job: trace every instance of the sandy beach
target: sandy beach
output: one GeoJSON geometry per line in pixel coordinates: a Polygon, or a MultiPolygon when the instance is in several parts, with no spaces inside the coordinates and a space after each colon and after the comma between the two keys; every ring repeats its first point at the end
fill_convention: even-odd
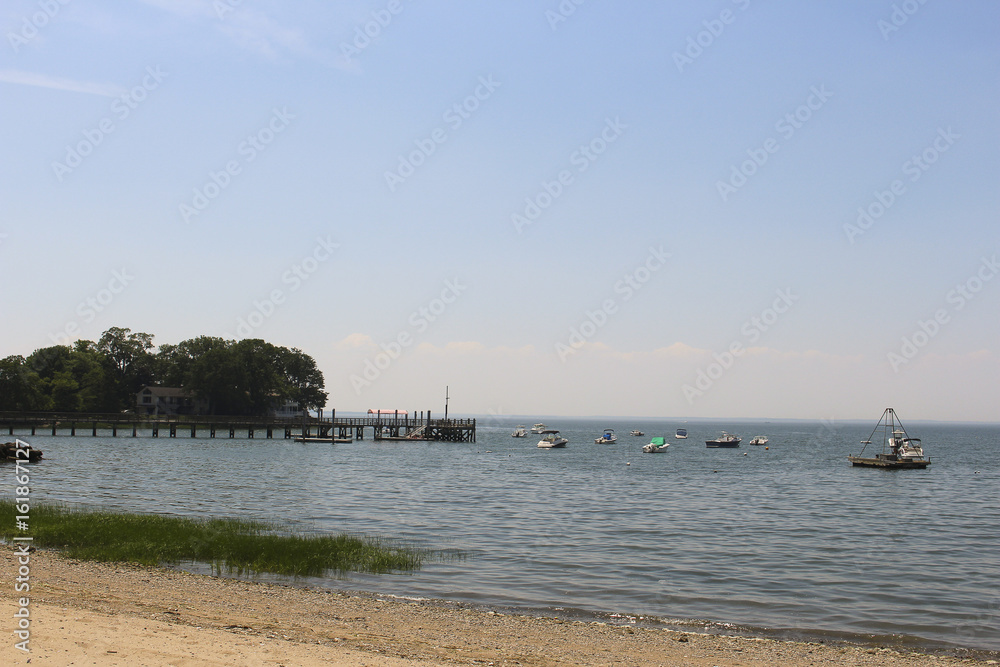
{"type": "Polygon", "coordinates": [[[830,645],[685,633],[664,629],[504,614],[436,601],[422,602],[213,577],[156,568],[74,561],[44,550],[31,553],[30,654],[16,649],[13,620],[19,594],[14,591],[13,576],[17,566],[11,547],[3,547],[5,582],[1,599],[6,641],[0,650],[3,665],[67,665],[270,665],[420,665],[443,664],[516,665],[774,665],[859,665],[912,666],[995,663],[962,658],[903,653],[887,648],[830,645]]]}

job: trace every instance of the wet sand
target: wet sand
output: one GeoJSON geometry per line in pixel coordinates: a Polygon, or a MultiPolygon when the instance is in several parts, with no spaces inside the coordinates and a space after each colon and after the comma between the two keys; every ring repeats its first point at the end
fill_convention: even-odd
{"type": "Polygon", "coordinates": [[[477,664],[482,665],[640,665],[745,666],[869,665],[904,667],[985,664],[971,659],[898,652],[887,648],[830,645],[685,633],[664,629],[504,614],[438,601],[421,602],[206,576],[158,568],[79,562],[43,550],[31,553],[31,653],[16,650],[13,617],[19,596],[12,584],[17,565],[12,549],[5,545],[0,617],[5,619],[0,665],[69,665],[239,665],[256,666],[477,664]]]}

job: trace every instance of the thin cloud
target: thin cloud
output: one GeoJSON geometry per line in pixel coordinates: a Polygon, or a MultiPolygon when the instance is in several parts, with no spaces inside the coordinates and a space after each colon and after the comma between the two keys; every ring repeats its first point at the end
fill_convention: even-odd
{"type": "Polygon", "coordinates": [[[357,69],[341,56],[314,48],[305,32],[301,28],[284,26],[266,14],[244,4],[235,5],[207,3],[197,0],[140,0],[145,4],[188,21],[197,22],[213,27],[239,47],[269,59],[277,59],[284,54],[315,61],[327,66],[348,70],[357,69]]]}
{"type": "Polygon", "coordinates": [[[113,84],[79,81],[37,73],[6,69],[8,70],[0,70],[0,82],[38,87],[110,97],[117,97],[125,93],[125,89],[120,86],[113,84]]]}

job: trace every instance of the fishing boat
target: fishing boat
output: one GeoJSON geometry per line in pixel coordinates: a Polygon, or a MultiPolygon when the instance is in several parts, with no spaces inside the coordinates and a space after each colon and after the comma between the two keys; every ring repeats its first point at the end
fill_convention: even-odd
{"type": "Polygon", "coordinates": [[[549,428],[543,423],[536,423],[531,429],[531,433],[536,434],[540,434],[549,428]]]}
{"type": "Polygon", "coordinates": [[[566,438],[559,436],[559,431],[557,430],[546,429],[541,433],[546,436],[540,440],[537,445],[538,448],[564,448],[568,441],[566,438]]]}
{"type": "Polygon", "coordinates": [[[739,447],[741,440],[741,438],[723,431],[717,439],[713,440],[707,440],[705,445],[709,448],[732,448],[739,447]]]}
{"type": "Polygon", "coordinates": [[[894,469],[925,469],[931,462],[929,458],[925,457],[920,439],[909,437],[892,407],[886,408],[868,439],[861,442],[863,447],[859,455],[848,456],[848,460],[855,466],[894,469]],[[872,457],[864,457],[865,449],[872,444],[872,439],[881,425],[883,433],[881,450],[872,457]]]}
{"type": "Polygon", "coordinates": [[[632,436],[644,436],[643,432],[637,429],[633,429],[635,430],[630,431],[629,435],[632,436]]]}
{"type": "Polygon", "coordinates": [[[768,444],[769,440],[766,436],[756,436],[751,439],[749,443],[750,445],[761,446],[768,444]]]}
{"type": "Polygon", "coordinates": [[[675,433],[675,437],[679,439],[686,439],[688,436],[687,430],[684,428],[678,428],[675,433]]]}
{"type": "Polygon", "coordinates": [[[612,444],[617,442],[617,437],[613,429],[605,429],[604,434],[600,437],[595,439],[595,444],[612,444]]]}
{"type": "Polygon", "coordinates": [[[645,453],[661,453],[666,451],[670,444],[665,442],[665,437],[652,437],[651,442],[643,446],[642,451],[645,453]]]}
{"type": "Polygon", "coordinates": [[[515,430],[511,433],[511,437],[518,438],[522,438],[527,437],[527,431],[523,425],[518,425],[515,430]]]}

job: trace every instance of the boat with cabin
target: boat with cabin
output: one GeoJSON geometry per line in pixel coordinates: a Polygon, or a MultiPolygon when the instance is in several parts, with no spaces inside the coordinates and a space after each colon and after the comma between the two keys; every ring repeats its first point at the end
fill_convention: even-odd
{"type": "Polygon", "coordinates": [[[527,437],[527,432],[526,428],[522,425],[518,425],[515,430],[511,433],[511,437],[518,438],[522,438],[527,437]]]}
{"type": "Polygon", "coordinates": [[[540,440],[537,445],[538,448],[564,448],[568,442],[568,439],[560,436],[558,430],[547,429],[541,432],[545,436],[540,440]]]}
{"type": "Polygon", "coordinates": [[[733,435],[723,431],[716,440],[706,440],[706,447],[711,448],[732,448],[739,447],[741,440],[740,436],[733,435]]]}
{"type": "Polygon", "coordinates": [[[847,456],[853,466],[892,469],[924,469],[932,462],[925,456],[920,438],[910,438],[892,407],[888,407],[883,413],[868,439],[861,442],[863,447],[858,456],[847,456]],[[881,425],[883,432],[881,451],[865,458],[864,453],[868,446],[872,444],[872,439],[881,425]]]}
{"type": "Polygon", "coordinates": [[[531,433],[536,434],[540,434],[544,432],[548,427],[543,423],[535,423],[531,429],[531,433]]]}
{"type": "Polygon", "coordinates": [[[759,435],[752,438],[749,443],[750,445],[759,446],[768,445],[769,439],[765,436],[759,435]]]}
{"type": "Polygon", "coordinates": [[[644,434],[641,430],[635,429],[631,431],[630,431],[629,435],[632,436],[644,436],[644,434]]]}

